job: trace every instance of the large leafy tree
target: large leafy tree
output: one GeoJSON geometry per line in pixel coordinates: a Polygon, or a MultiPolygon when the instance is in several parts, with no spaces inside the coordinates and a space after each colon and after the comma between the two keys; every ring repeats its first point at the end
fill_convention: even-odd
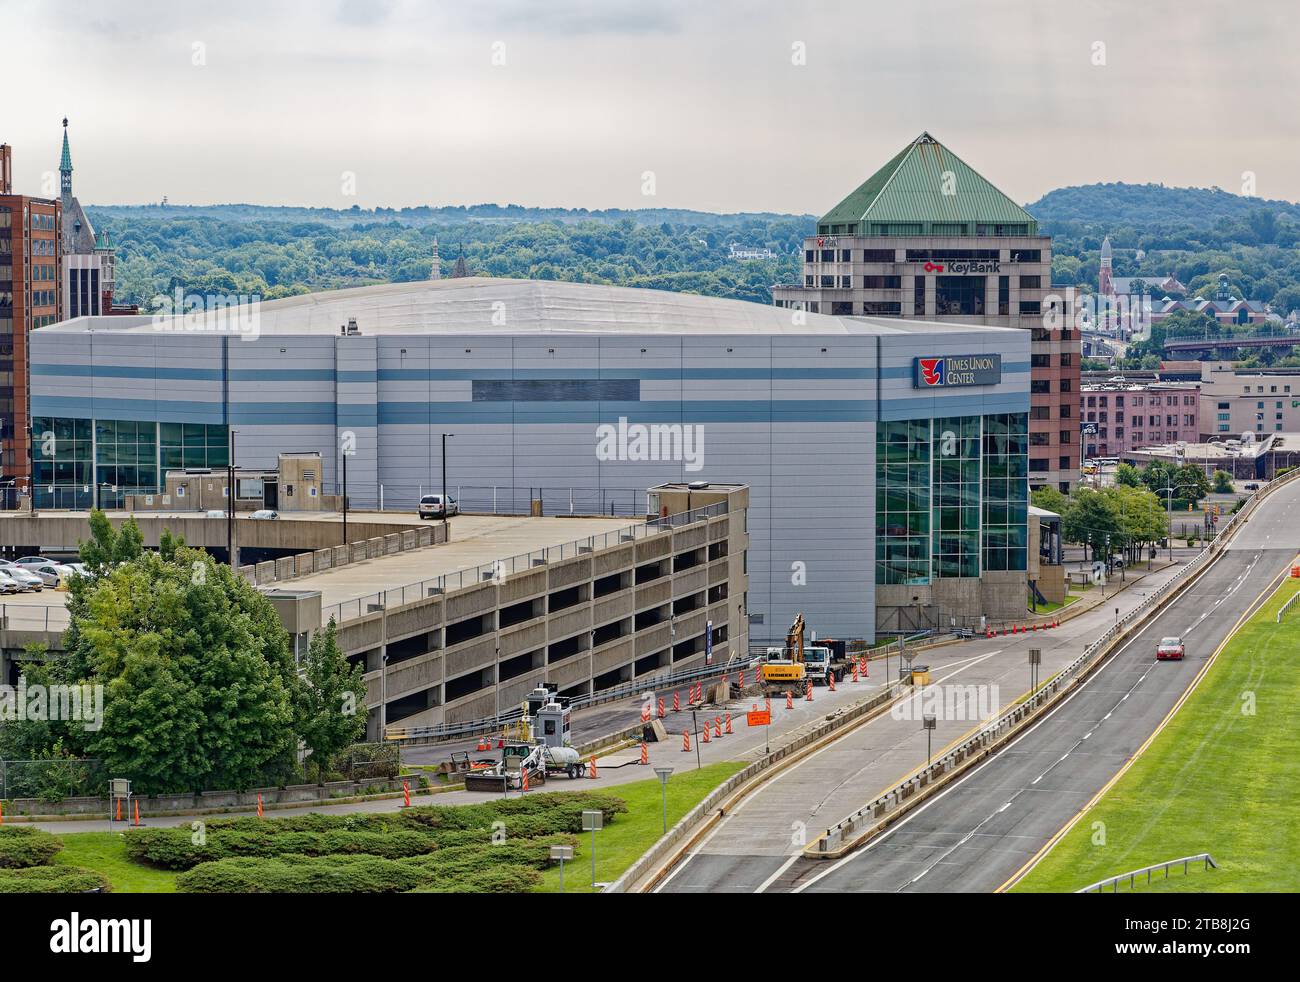
{"type": "Polygon", "coordinates": [[[104,685],[104,721],[97,732],[70,726],[62,735],[69,750],[103,759],[114,774],[130,777],[140,793],[191,791],[207,788],[245,788],[255,781],[290,775],[299,743],[293,727],[298,679],[286,634],[270,601],[227,568],[168,534],[159,553],[143,551],[138,528],[129,520],[116,530],[96,511],[90,520],[91,538],[82,544],[82,557],[93,576],[71,578],[68,602],[72,622],[65,639],[66,657],[51,664],[64,682],[104,685]]]}
{"type": "Polygon", "coordinates": [[[327,628],[313,635],[305,660],[295,707],[296,730],[322,780],[331,758],[340,751],[364,737],[366,726],[364,667],[360,664],[350,665],[337,645],[335,622],[331,619],[327,628]]]}
{"type": "Polygon", "coordinates": [[[297,683],[285,633],[270,603],[228,569],[195,550],[180,549],[171,564],[152,552],[120,566],[96,580],[78,620],[76,661],[89,667],[89,679],[105,685],[105,715],[102,729],[86,736],[85,751],[104,760],[112,772],[130,775],[142,793],[223,788],[244,789],[257,780],[291,769],[296,745],[292,727],[293,697],[297,683]]]}
{"type": "Polygon", "coordinates": [[[1105,555],[1106,547],[1114,547],[1124,541],[1125,537],[1118,506],[1113,497],[1095,489],[1081,488],[1073,496],[1073,504],[1062,517],[1062,533],[1068,541],[1084,544],[1090,548],[1094,556],[1105,555]]]}

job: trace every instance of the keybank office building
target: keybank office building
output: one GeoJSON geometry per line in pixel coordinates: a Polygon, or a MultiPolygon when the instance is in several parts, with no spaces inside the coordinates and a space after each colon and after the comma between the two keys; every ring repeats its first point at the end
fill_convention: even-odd
{"type": "Polygon", "coordinates": [[[237,466],[272,469],[281,451],[320,451],[326,488],[339,489],[344,449],[351,507],[414,511],[419,494],[441,490],[445,433],[447,486],[467,511],[524,512],[539,497],[546,514],[645,514],[645,488],[665,482],[716,481],[750,485],[747,607],[753,639],[780,638],[800,611],[821,636],[869,637],[928,618],[1016,616],[1025,606],[1029,366],[1029,336],[1015,329],[822,315],[715,298],[559,282],[464,278],[329,292],[265,303],[238,333],[146,317],[84,317],[32,332],[31,357],[35,506],[42,508],[111,505],[127,493],[156,493],[168,468],[226,466],[229,429],[235,429],[237,466]]]}

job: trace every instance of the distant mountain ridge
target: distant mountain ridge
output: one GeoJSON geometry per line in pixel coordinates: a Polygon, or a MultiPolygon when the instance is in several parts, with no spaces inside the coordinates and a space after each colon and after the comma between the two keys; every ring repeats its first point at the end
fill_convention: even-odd
{"type": "Polygon", "coordinates": [[[1220,221],[1248,221],[1251,214],[1262,210],[1300,222],[1300,203],[1233,194],[1218,188],[1184,188],[1150,184],[1100,183],[1055,189],[1025,208],[1044,225],[1044,231],[1050,233],[1054,224],[1077,223],[1103,231],[1110,226],[1210,229],[1220,221]]]}
{"type": "Polygon", "coordinates": [[[670,208],[624,209],[545,208],[486,203],[469,206],[427,206],[365,209],[355,206],[346,209],[294,206],[271,206],[233,203],[206,205],[90,205],[95,213],[111,218],[176,219],[209,218],[231,222],[249,221],[318,222],[329,224],[373,223],[395,221],[404,225],[456,224],[468,221],[495,222],[554,222],[565,224],[592,221],[615,223],[629,218],[638,225],[667,223],[700,227],[728,226],[747,221],[803,220],[812,225],[817,216],[762,212],[718,213],[670,208]]]}

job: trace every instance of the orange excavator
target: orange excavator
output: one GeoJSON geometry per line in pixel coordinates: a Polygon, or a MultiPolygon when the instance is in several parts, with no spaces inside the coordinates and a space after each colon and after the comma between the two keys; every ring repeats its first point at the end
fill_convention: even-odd
{"type": "Polygon", "coordinates": [[[803,616],[801,612],[795,619],[787,636],[785,648],[773,646],[767,649],[765,660],[761,668],[761,676],[764,692],[769,694],[789,692],[802,693],[805,686],[804,637],[805,625],[803,616]]]}

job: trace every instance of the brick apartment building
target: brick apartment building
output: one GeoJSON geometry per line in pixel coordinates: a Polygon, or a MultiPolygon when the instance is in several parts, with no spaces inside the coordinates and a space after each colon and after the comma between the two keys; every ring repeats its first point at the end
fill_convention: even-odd
{"type": "Polygon", "coordinates": [[[8,145],[0,145],[0,494],[9,501],[15,488],[26,489],[30,481],[29,376],[28,339],[31,331],[63,319],[62,263],[62,201],[13,193],[12,183],[12,151],[8,145]]]}
{"type": "Polygon", "coordinates": [[[1199,421],[1200,385],[1193,382],[1153,382],[1084,385],[1080,397],[1080,418],[1082,422],[1085,457],[1118,457],[1126,452],[1149,446],[1198,441],[1199,421]]]}
{"type": "Polygon", "coordinates": [[[1071,291],[1051,286],[1051,237],[1039,235],[1036,219],[925,132],[819,220],[816,235],[804,240],[804,283],[772,287],[775,305],[832,315],[904,319],[1020,328],[1031,331],[1031,395],[1028,475],[1030,489],[1049,485],[1065,490],[1078,479],[1080,456],[1078,408],[1081,348],[1071,291]]]}

